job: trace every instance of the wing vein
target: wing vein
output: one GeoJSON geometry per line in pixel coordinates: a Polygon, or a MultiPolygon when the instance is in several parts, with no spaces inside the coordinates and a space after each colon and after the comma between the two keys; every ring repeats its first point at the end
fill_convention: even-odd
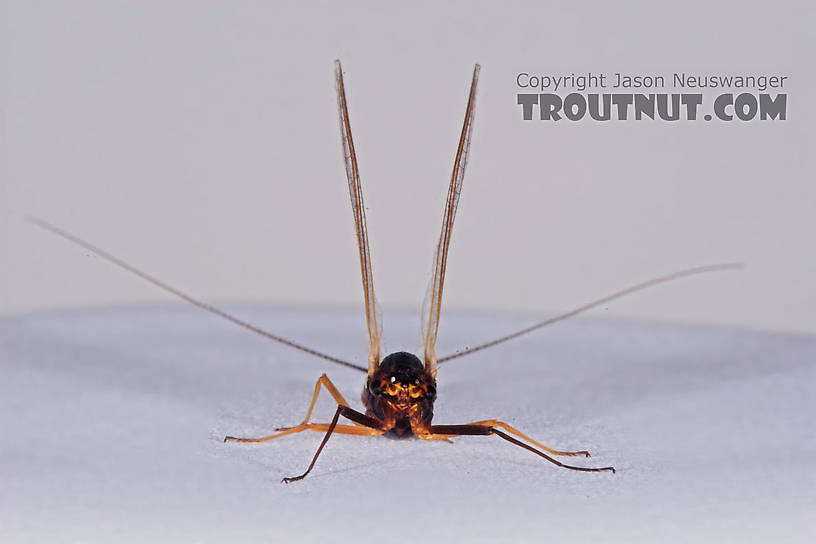
{"type": "Polygon", "coordinates": [[[381,347],[381,322],[378,312],[374,291],[373,271],[370,256],[370,251],[362,190],[350,123],[342,70],[341,61],[335,60],[335,75],[339,115],[346,172],[355,227],[356,238],[358,247],[364,296],[367,329],[370,346],[368,360],[368,373],[373,373],[379,363],[381,347]]]}
{"type": "Polygon", "coordinates": [[[435,346],[437,338],[443,291],[446,273],[446,266],[452,234],[453,226],[462,189],[466,164],[469,151],[473,121],[476,90],[480,68],[477,63],[474,68],[465,116],[452,171],[443,218],[443,223],[439,240],[436,246],[427,322],[423,327],[424,333],[424,356],[426,369],[432,376],[436,376],[437,359],[435,353],[435,346]]]}

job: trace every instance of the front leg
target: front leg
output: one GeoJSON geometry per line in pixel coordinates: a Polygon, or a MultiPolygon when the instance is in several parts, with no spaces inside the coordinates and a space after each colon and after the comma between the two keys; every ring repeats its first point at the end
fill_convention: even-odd
{"type": "Polygon", "coordinates": [[[342,405],[338,405],[336,412],[320,445],[306,471],[299,476],[282,478],[282,483],[288,483],[305,478],[314,466],[320,454],[331,436],[336,429],[340,415],[341,415],[355,423],[371,429],[368,435],[379,435],[385,432],[383,423],[376,419],[356,411],[347,406],[342,405]]]}

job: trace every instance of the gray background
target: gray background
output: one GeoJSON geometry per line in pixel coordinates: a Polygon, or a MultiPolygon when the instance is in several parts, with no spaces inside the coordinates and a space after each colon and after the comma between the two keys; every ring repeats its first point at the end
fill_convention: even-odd
{"type": "MultiPolygon", "coordinates": [[[[2,3],[2,155],[0,284],[4,316],[0,317],[0,481],[0,539],[4,542],[133,541],[541,542],[812,542],[816,453],[814,337],[709,325],[815,332],[813,137],[811,12],[790,3],[767,8],[738,4],[580,6],[508,4],[290,5],[261,2],[103,2],[2,3]],[[473,61],[483,65],[472,155],[453,243],[438,352],[448,353],[637,281],[688,266],[743,259],[747,270],[692,279],[613,303],[607,310],[442,366],[434,422],[446,425],[497,416],[553,447],[591,449],[594,457],[576,464],[617,466],[616,475],[566,472],[491,437],[457,438],[453,444],[333,437],[312,474],[298,485],[282,486],[279,478],[303,470],[321,438],[313,432],[263,444],[223,444],[224,434],[259,435],[301,419],[319,372],[327,372],[355,407],[363,375],[285,348],[191,308],[24,222],[25,213],[40,215],[111,250],[148,271],[287,337],[355,362],[365,358],[358,265],[341,157],[332,76],[332,59],[343,58],[368,212],[377,291],[384,308],[387,346],[412,348],[473,61]],[[789,75],[790,119],[783,123],[524,123],[515,100],[514,74],[523,71],[673,71],[778,73],[789,75]]],[[[321,395],[313,419],[326,422],[335,406],[321,395]]]]}
{"type": "Polygon", "coordinates": [[[772,5],[636,3],[615,6],[513,3],[379,4],[83,1],[2,3],[2,178],[0,214],[0,310],[12,313],[71,306],[152,303],[167,296],[23,222],[26,213],[45,217],[206,300],[267,302],[306,305],[360,305],[361,293],[335,107],[331,60],[342,58],[366,200],[378,297],[385,308],[417,308],[424,294],[473,62],[483,65],[472,153],[454,237],[445,297],[447,307],[561,311],[628,284],[685,267],[734,260],[747,262],[747,270],[688,280],[612,304],[605,314],[809,332],[816,332],[816,254],[813,250],[815,188],[813,182],[812,32],[813,8],[789,2],[772,5]],[[789,120],[775,123],[665,122],[557,123],[523,122],[515,98],[516,72],[590,72],[788,74],[789,120]]]}

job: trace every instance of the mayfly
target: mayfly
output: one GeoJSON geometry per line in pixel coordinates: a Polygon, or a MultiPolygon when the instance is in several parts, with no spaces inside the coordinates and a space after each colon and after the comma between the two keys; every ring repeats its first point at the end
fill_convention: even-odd
{"type": "Polygon", "coordinates": [[[339,59],[335,64],[335,79],[345,164],[360,260],[369,348],[366,367],[321,352],[264,330],[208,304],[202,302],[132,266],[107,252],[61,229],[39,219],[30,218],[33,223],[80,246],[170,293],[196,306],[272,340],[323,359],[367,374],[362,396],[365,412],[353,409],[325,373],[317,381],[305,418],[295,426],[278,428],[274,434],[256,438],[225,437],[223,441],[262,442],[308,430],[325,433],[305,473],[281,480],[286,483],[302,479],[311,472],[330,437],[336,433],[360,436],[417,437],[424,440],[444,440],[461,435],[494,435],[565,469],[589,472],[616,472],[613,467],[582,467],[563,463],[554,457],[590,456],[589,451],[560,451],[541,444],[504,421],[490,419],[455,425],[437,425],[432,423],[434,402],[437,394],[437,369],[440,364],[492,347],[639,290],[676,279],[711,271],[736,268],[740,265],[724,264],[688,269],[632,286],[511,334],[441,357],[435,354],[447,261],[453,226],[461,193],[473,126],[475,100],[480,68],[478,64],[474,67],[463,124],[447,194],[441,233],[436,246],[427,304],[422,327],[424,342],[421,359],[412,353],[398,352],[381,357],[381,319],[377,309],[363,198],[355,147],[353,142],[342,68],[339,59]],[[311,422],[312,412],[321,389],[325,388],[338,404],[330,423],[311,422]],[[341,417],[350,423],[340,423],[341,417]]]}

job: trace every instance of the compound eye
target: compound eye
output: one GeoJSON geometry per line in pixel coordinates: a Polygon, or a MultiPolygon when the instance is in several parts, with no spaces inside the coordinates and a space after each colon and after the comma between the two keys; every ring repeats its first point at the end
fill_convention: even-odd
{"type": "Polygon", "coordinates": [[[369,386],[369,391],[374,395],[380,395],[382,392],[382,386],[380,382],[378,381],[372,381],[369,386]]]}
{"type": "Polygon", "coordinates": [[[430,399],[431,401],[435,400],[437,393],[436,389],[434,385],[428,384],[427,389],[426,398],[430,399]]]}

